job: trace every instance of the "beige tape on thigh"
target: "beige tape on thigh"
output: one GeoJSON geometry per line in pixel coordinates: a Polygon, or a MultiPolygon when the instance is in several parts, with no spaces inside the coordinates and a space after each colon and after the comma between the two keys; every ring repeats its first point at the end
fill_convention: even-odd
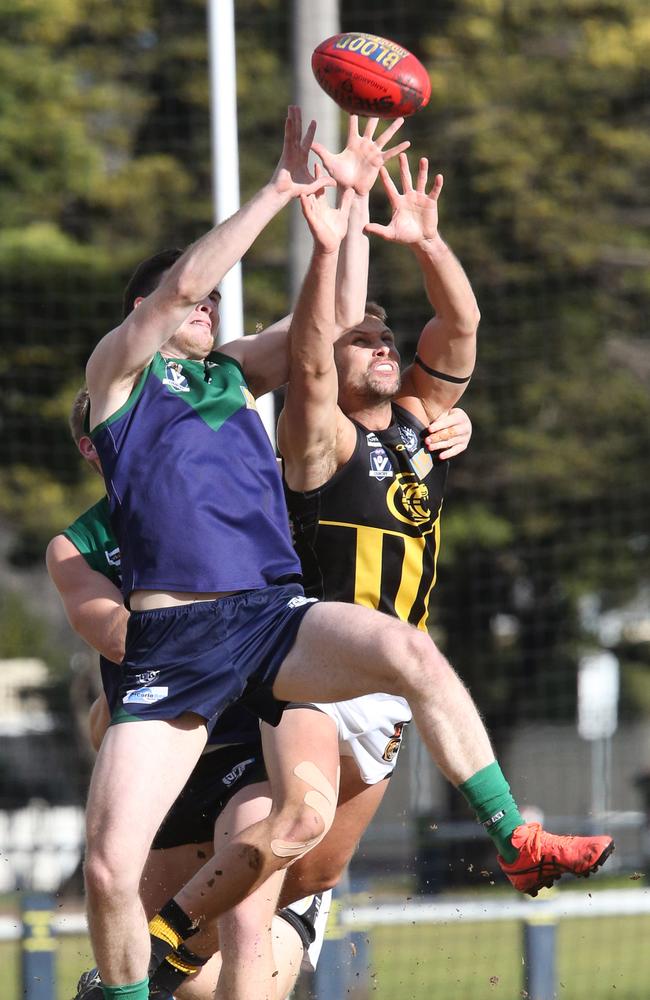
{"type": "Polygon", "coordinates": [[[320,834],[305,842],[290,842],[276,839],[271,842],[271,848],[276,857],[291,858],[296,861],[319,843],[327,833],[332,823],[336,809],[338,797],[338,769],[337,773],[337,789],[333,788],[321,770],[312,761],[303,761],[294,768],[294,774],[301,780],[311,786],[305,793],[303,801],[322,817],[324,824],[324,829],[320,834]]]}

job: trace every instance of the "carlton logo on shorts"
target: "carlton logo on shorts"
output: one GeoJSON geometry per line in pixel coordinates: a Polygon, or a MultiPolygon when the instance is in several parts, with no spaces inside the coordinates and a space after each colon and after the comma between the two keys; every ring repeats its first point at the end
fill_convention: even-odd
{"type": "Polygon", "coordinates": [[[148,687],[128,690],[122,700],[123,704],[135,703],[148,704],[152,704],[161,700],[168,696],[168,686],[159,686],[157,687],[148,687]]]}

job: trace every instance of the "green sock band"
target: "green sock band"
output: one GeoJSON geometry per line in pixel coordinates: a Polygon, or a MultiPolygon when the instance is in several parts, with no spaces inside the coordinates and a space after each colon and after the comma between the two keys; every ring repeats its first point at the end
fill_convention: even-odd
{"type": "Polygon", "coordinates": [[[499,853],[508,864],[516,861],[519,851],[511,845],[511,835],[515,828],[524,822],[512,795],[508,784],[497,761],[494,761],[460,785],[459,789],[494,843],[499,853]]]}
{"type": "Polygon", "coordinates": [[[149,996],[149,979],[148,977],[139,982],[131,984],[119,986],[109,986],[102,984],[102,990],[105,1000],[148,1000],[149,996]]]}

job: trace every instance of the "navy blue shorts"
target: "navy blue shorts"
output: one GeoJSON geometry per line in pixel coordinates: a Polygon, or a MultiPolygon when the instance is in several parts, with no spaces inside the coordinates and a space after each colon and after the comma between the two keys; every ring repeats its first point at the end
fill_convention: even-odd
{"type": "Polygon", "coordinates": [[[244,744],[217,748],[202,755],[183,789],[175,801],[154,838],[152,849],[161,849],[213,841],[214,826],[217,819],[235,793],[248,786],[267,779],[260,738],[244,744]]]}
{"type": "Polygon", "coordinates": [[[189,711],[205,718],[209,734],[223,711],[237,700],[273,726],[278,724],[285,704],[272,696],[272,685],[283,661],[291,649],[304,614],[312,605],[299,584],[286,584],[237,594],[215,600],[131,613],[127,627],[126,648],[117,708],[112,717],[112,723],[138,719],[172,720],[189,711]]]}

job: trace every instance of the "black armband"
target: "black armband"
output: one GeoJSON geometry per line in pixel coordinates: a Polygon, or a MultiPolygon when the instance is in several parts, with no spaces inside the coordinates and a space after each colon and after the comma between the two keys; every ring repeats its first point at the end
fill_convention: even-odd
{"type": "Polygon", "coordinates": [[[457,384],[463,384],[468,382],[471,378],[472,374],[466,377],[458,377],[443,373],[434,369],[433,369],[424,363],[417,353],[414,358],[414,363],[416,364],[429,375],[440,379],[446,381],[457,384]]]}

